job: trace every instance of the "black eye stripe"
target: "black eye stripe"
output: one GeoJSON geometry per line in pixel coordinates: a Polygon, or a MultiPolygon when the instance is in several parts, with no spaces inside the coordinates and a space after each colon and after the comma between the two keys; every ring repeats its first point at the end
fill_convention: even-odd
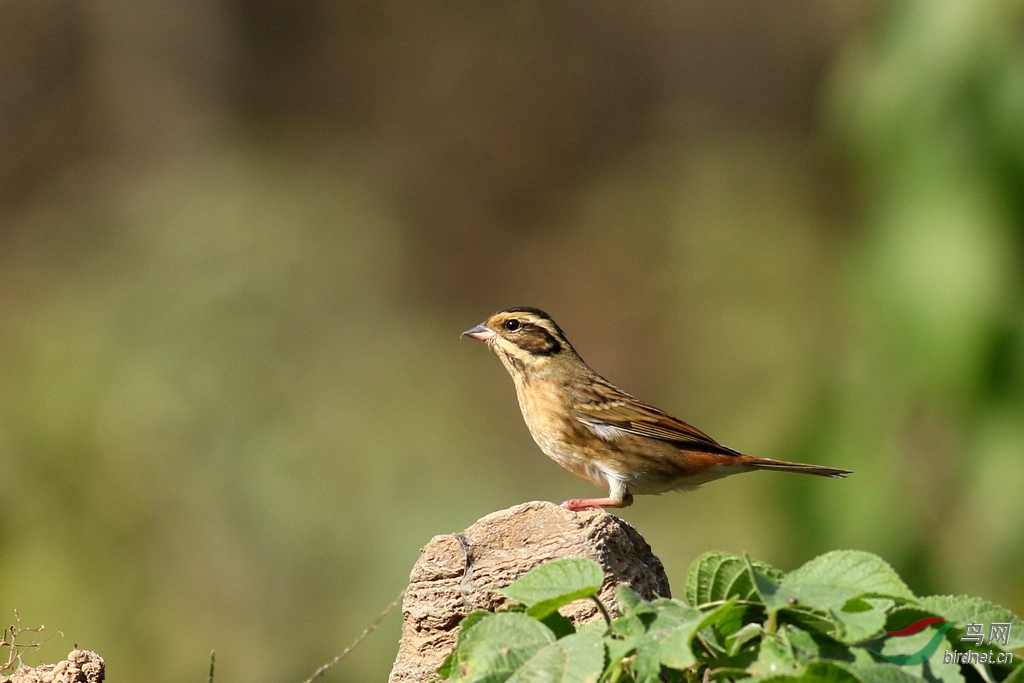
{"type": "Polygon", "coordinates": [[[547,330],[541,326],[529,323],[525,323],[514,340],[515,344],[529,353],[536,355],[552,355],[562,350],[562,344],[547,330]]]}

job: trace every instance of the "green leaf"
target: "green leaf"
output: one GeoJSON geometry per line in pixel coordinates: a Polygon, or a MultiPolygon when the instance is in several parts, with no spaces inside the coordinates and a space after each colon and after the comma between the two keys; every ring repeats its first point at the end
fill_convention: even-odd
{"type": "Polygon", "coordinates": [[[723,642],[731,637],[738,631],[748,625],[755,623],[759,624],[764,619],[764,611],[762,607],[746,604],[735,604],[735,597],[706,614],[713,617],[707,621],[708,626],[713,628],[719,640],[723,642]]]}
{"type": "MultiPolygon", "coordinates": [[[[556,638],[562,638],[577,632],[571,620],[561,614],[557,611],[553,611],[545,617],[539,620],[543,623],[555,634],[556,638]]],[[[602,627],[605,626],[603,621],[592,622],[602,627]]],[[[598,632],[600,634],[604,629],[598,632]]]]}
{"type": "Polygon", "coordinates": [[[440,679],[446,679],[451,676],[455,662],[455,650],[453,650],[445,659],[438,669],[437,674],[440,679]]]}
{"type": "Polygon", "coordinates": [[[798,679],[803,683],[863,683],[856,675],[846,668],[836,663],[824,661],[819,661],[808,665],[803,675],[798,679]]]}
{"type": "Polygon", "coordinates": [[[983,624],[984,643],[988,644],[992,622],[1003,623],[1010,623],[1008,645],[997,644],[992,646],[1005,650],[1013,650],[1024,646],[1024,622],[1003,607],[979,598],[964,596],[926,596],[919,601],[921,606],[933,613],[950,621],[956,621],[958,628],[962,629],[967,623],[976,622],[983,624]]]}
{"type": "Polygon", "coordinates": [[[786,633],[798,662],[807,664],[815,660],[825,659],[847,662],[854,662],[856,658],[849,647],[826,635],[820,633],[789,628],[786,633]]]}
{"type": "Polygon", "coordinates": [[[702,620],[704,616],[700,611],[693,608],[678,600],[663,598],[659,598],[649,603],[652,609],[653,618],[648,628],[649,632],[656,634],[662,634],[674,630],[682,624],[702,620]]]}
{"type": "Polygon", "coordinates": [[[613,619],[611,626],[611,632],[617,636],[624,638],[645,635],[650,618],[649,617],[646,621],[639,616],[634,614],[630,614],[623,617],[613,619]]]}
{"type": "Polygon", "coordinates": [[[1018,666],[1013,672],[1003,680],[1002,683],[1024,683],[1024,666],[1018,666]]]}
{"type": "Polygon", "coordinates": [[[636,653],[632,663],[632,674],[636,683],[659,683],[661,679],[661,666],[659,642],[651,636],[646,634],[635,639],[636,653]]]}
{"type": "Polygon", "coordinates": [[[691,665],[696,661],[690,647],[690,642],[695,632],[704,622],[706,615],[677,600],[660,598],[649,603],[653,613],[644,616],[648,621],[645,633],[627,638],[627,642],[635,648],[636,655],[633,661],[633,674],[637,683],[660,680],[662,665],[680,669],[691,665]]]}
{"type": "Polygon", "coordinates": [[[779,595],[781,584],[781,578],[772,576],[757,568],[748,556],[744,555],[744,562],[749,574],[752,578],[756,594],[761,600],[769,611],[776,611],[788,604],[788,597],[784,595],[779,595]]]}
{"type": "Polygon", "coordinates": [[[835,618],[831,615],[805,607],[794,607],[783,610],[778,613],[779,624],[789,624],[806,631],[823,634],[833,638],[838,634],[840,627],[835,618]]]}
{"type": "Polygon", "coordinates": [[[748,623],[725,640],[729,648],[728,653],[730,657],[735,656],[743,646],[754,639],[762,636],[764,632],[762,625],[758,623],[748,623]]]}
{"type": "Polygon", "coordinates": [[[466,631],[479,621],[485,618],[491,617],[495,613],[481,609],[475,609],[465,616],[459,623],[460,632],[466,631]]]}
{"type": "Polygon", "coordinates": [[[757,660],[748,668],[752,674],[760,676],[797,676],[802,672],[785,633],[780,631],[774,634],[764,634],[761,640],[757,660]]]}
{"type": "Polygon", "coordinates": [[[763,620],[763,609],[759,606],[735,604],[738,598],[732,597],[726,603],[707,613],[698,628],[695,637],[713,660],[729,656],[729,643],[734,634],[746,625],[760,626],[759,622],[763,620]]]}
{"type": "Polygon", "coordinates": [[[885,663],[860,663],[845,665],[864,683],[922,683],[923,679],[911,674],[895,664],[885,663]]]}
{"type": "Polygon", "coordinates": [[[853,672],[842,666],[831,662],[823,661],[810,664],[803,673],[761,677],[756,680],[759,683],[864,683],[853,672]]]}
{"type": "Polygon", "coordinates": [[[857,676],[844,666],[831,662],[822,661],[809,664],[807,667],[803,677],[805,681],[813,681],[816,683],[862,683],[857,676]]]}
{"type": "Polygon", "coordinates": [[[662,665],[679,670],[686,668],[696,663],[696,658],[692,650],[691,643],[696,632],[704,623],[704,619],[697,619],[680,624],[663,638],[660,648],[660,660],[662,665]]]}
{"type": "MultiPolygon", "coordinates": [[[[893,569],[879,557],[862,551],[834,551],[815,558],[777,582],[749,564],[756,587],[769,611],[809,609],[823,613],[833,625],[830,635],[847,644],[864,642],[879,634],[884,628],[888,611],[896,604],[895,600],[907,601],[916,599],[893,569]]],[[[805,615],[799,615],[794,621],[803,621],[805,615]]]]}
{"type": "Polygon", "coordinates": [[[621,639],[617,638],[606,638],[605,643],[608,653],[609,667],[613,666],[624,657],[630,654],[635,650],[637,643],[637,638],[631,638],[621,639]]]}
{"type": "Polygon", "coordinates": [[[605,657],[605,650],[601,639],[593,634],[577,633],[566,637],[545,646],[539,650],[507,679],[507,683],[596,683],[603,670],[605,657]]]}
{"type": "Polygon", "coordinates": [[[606,633],[607,629],[607,625],[603,619],[601,620],[590,621],[578,625],[574,625],[576,632],[583,633],[591,633],[600,637],[606,633]]]}
{"type": "Polygon", "coordinates": [[[627,585],[623,585],[619,587],[617,594],[617,601],[619,613],[623,615],[634,611],[645,603],[642,597],[635,591],[627,585]]]}
{"type": "Polygon", "coordinates": [[[640,635],[646,632],[647,627],[653,619],[656,611],[650,602],[645,601],[634,591],[625,585],[619,588],[618,601],[620,617],[613,619],[611,627],[612,632],[620,636],[625,637],[640,635]]]}
{"type": "Polygon", "coordinates": [[[844,643],[853,644],[866,642],[879,634],[884,630],[888,611],[896,604],[893,600],[886,598],[865,597],[852,600],[838,610],[830,610],[830,614],[835,618],[840,627],[836,638],[844,643]]]}
{"type": "Polygon", "coordinates": [[[597,562],[584,558],[566,558],[547,562],[531,570],[517,579],[507,587],[498,591],[503,595],[527,606],[527,614],[539,618],[543,618],[560,607],[581,598],[597,596],[604,581],[604,571],[597,562]]]}
{"type": "Polygon", "coordinates": [[[464,639],[466,633],[477,623],[484,619],[495,616],[493,612],[478,609],[472,611],[461,620],[459,624],[459,633],[456,645],[452,652],[448,655],[438,670],[438,676],[442,679],[446,679],[450,677],[454,671],[457,661],[457,657],[459,650],[459,645],[464,639]]]}
{"type": "Polygon", "coordinates": [[[506,613],[502,612],[480,619],[467,628],[460,631],[456,646],[451,676],[451,681],[487,681],[491,683],[502,683],[543,647],[555,640],[554,634],[545,626],[537,620],[520,613],[506,613]]]}
{"type": "MultiPolygon", "coordinates": [[[[696,607],[707,603],[720,601],[734,596],[742,600],[759,599],[750,573],[742,557],[718,551],[711,551],[703,554],[691,563],[687,576],[684,595],[687,603],[696,607]]],[[[753,565],[765,575],[777,581],[782,579],[782,572],[762,562],[752,561],[753,565]]]]}
{"type": "Polygon", "coordinates": [[[856,591],[856,595],[868,594],[889,597],[911,601],[916,600],[914,595],[890,565],[878,556],[868,552],[853,550],[839,550],[826,553],[813,559],[786,576],[783,583],[791,586],[808,585],[838,587],[856,591]]]}

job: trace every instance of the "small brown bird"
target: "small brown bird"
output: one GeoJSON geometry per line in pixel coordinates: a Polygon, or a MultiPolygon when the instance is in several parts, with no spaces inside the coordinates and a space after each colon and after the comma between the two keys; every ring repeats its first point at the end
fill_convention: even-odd
{"type": "Polygon", "coordinates": [[[608,498],[572,499],[561,504],[570,511],[598,507],[620,508],[633,504],[633,494],[657,494],[672,490],[691,490],[704,483],[738,473],[764,469],[842,478],[851,471],[746,455],[722,445],[690,425],[622,391],[592,370],[574,350],[559,327],[549,315],[532,307],[514,307],[499,312],[462,334],[484,342],[504,364],[514,381],[521,410],[531,434],[543,452],[567,470],[609,491],[608,498]]]}

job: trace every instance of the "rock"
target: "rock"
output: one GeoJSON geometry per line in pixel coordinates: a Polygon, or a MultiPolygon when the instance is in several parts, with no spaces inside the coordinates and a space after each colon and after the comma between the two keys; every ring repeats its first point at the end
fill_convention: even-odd
{"type": "Polygon", "coordinates": [[[92,651],[75,649],[69,653],[67,659],[56,664],[41,665],[35,668],[22,666],[12,676],[0,680],[9,683],[101,683],[105,678],[104,660],[92,651]]]}
{"type": "MultiPolygon", "coordinates": [[[[626,522],[602,510],[571,512],[549,502],[530,502],[487,515],[461,533],[435,536],[423,549],[413,569],[403,604],[404,625],[398,654],[388,683],[426,683],[436,680],[436,670],[453,648],[461,619],[475,608],[493,610],[507,601],[495,592],[537,565],[555,558],[585,557],[598,561],[605,570],[605,582],[599,597],[613,610],[618,586],[628,585],[646,598],[670,597],[670,589],[663,565],[640,534],[626,522]]],[[[593,602],[580,600],[559,610],[577,624],[601,617],[593,602]]]]}

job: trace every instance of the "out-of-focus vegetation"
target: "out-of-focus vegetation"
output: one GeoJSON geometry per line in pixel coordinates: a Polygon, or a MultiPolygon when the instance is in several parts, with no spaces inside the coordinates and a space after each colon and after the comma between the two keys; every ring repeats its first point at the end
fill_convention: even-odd
{"type": "MultiPolygon", "coordinates": [[[[1022,8],[1018,2],[858,3],[411,3],[109,3],[52,1],[0,4],[0,555],[0,613],[65,633],[26,657],[55,662],[76,643],[102,653],[112,676],[125,680],[199,681],[215,648],[218,680],[302,680],[356,636],[403,587],[421,544],[517,501],[585,496],[593,490],[541,456],[522,426],[510,381],[494,357],[457,334],[499,308],[526,303],[552,312],[586,359],[608,378],[744,451],[854,469],[844,482],[758,474],[715,483],[693,494],[643,498],[622,514],[648,538],[680,591],[688,564],[704,550],[750,553],[788,571],[829,547],[861,547],[889,558],[916,594],[970,592],[1024,613],[1024,91],[1022,8]]],[[[355,681],[381,680],[395,653],[395,617],[329,675],[355,681]]]]}

